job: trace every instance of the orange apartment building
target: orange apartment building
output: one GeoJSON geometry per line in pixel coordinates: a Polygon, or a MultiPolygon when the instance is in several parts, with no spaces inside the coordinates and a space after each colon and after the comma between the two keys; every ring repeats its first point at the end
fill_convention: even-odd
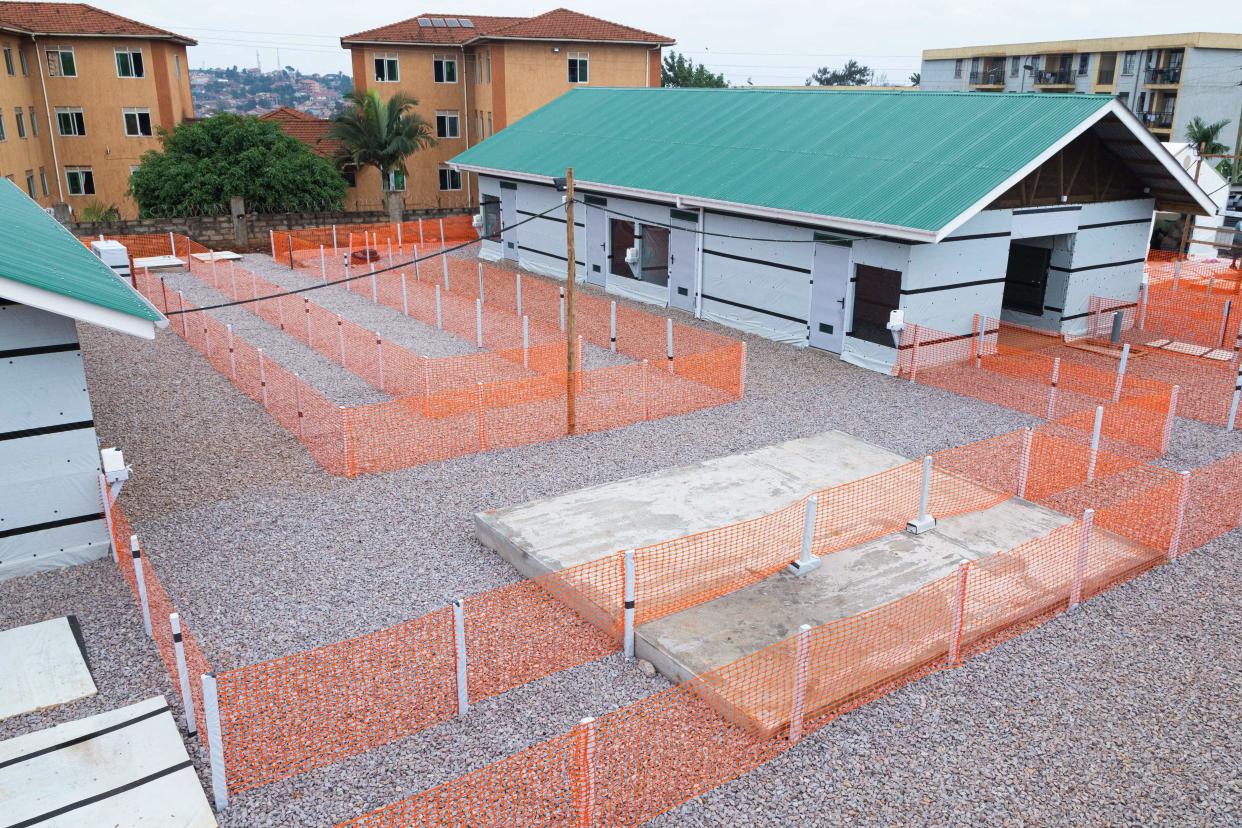
{"type": "Polygon", "coordinates": [[[65,202],[76,216],[90,202],[116,206],[125,219],[136,216],[136,204],[127,196],[129,175],[145,151],[159,148],[158,127],[172,128],[193,114],[186,49],[195,40],[83,4],[70,3],[0,2],[0,47],[4,56],[0,71],[0,174],[19,185],[43,207],[65,202]]]}
{"type": "MultiPolygon", "coordinates": [[[[385,100],[399,91],[418,99],[417,111],[432,125],[438,143],[407,160],[408,176],[391,175],[388,188],[402,193],[406,209],[472,208],[477,202],[477,188],[471,177],[449,169],[444,162],[576,86],[659,86],[663,48],[676,42],[670,38],[560,8],[534,17],[447,16],[427,14],[341,38],[342,47],[350,50],[355,90],[377,89],[385,100]]],[[[380,176],[373,168],[359,173],[347,199],[349,209],[384,210],[380,176]]]]}

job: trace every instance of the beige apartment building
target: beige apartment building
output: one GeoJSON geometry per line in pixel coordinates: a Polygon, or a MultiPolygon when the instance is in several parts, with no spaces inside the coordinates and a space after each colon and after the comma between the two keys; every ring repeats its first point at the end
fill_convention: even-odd
{"type": "MultiPolygon", "coordinates": [[[[676,42],[670,38],[560,8],[534,17],[444,16],[428,14],[341,38],[341,45],[351,52],[355,90],[377,89],[385,100],[399,91],[418,99],[418,112],[432,125],[438,144],[408,159],[408,176],[392,175],[384,188],[403,193],[406,209],[468,208],[477,204],[477,186],[471,177],[447,168],[446,161],[571,89],[583,86],[659,86],[663,48],[676,42]]],[[[385,208],[379,174],[373,168],[359,173],[347,199],[349,209],[376,210],[385,208]]]]}
{"type": "Polygon", "coordinates": [[[159,148],[158,127],[170,129],[193,114],[186,49],[196,41],[85,4],[66,3],[0,2],[0,171],[44,207],[65,202],[76,216],[90,202],[116,206],[124,218],[136,216],[136,204],[127,196],[129,175],[145,151],[159,148]]]}

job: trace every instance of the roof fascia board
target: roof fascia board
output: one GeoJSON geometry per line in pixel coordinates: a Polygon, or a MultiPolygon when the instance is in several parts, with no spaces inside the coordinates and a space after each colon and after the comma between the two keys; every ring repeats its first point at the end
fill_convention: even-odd
{"type": "Polygon", "coordinates": [[[58,38],[79,38],[155,40],[176,42],[183,45],[192,46],[198,45],[197,41],[171,34],[145,34],[123,33],[81,33],[43,32],[27,30],[14,30],[36,37],[60,39],[58,38]]]}
{"type": "MultiPolygon", "coordinates": [[[[917,242],[936,242],[936,232],[880,223],[868,222],[701,197],[669,193],[581,180],[575,180],[576,187],[591,191],[646,200],[665,202],[672,206],[714,208],[738,214],[779,221],[790,221],[833,229],[843,230],[865,236],[879,236],[917,242]]],[[[544,184],[553,184],[553,177],[549,176],[515,172],[473,165],[449,162],[451,167],[482,175],[523,180],[544,184]]]]}
{"type": "MultiPolygon", "coordinates": [[[[156,323],[118,311],[100,306],[0,276],[0,296],[8,300],[144,339],[154,340],[156,323]]],[[[162,318],[159,324],[164,328],[167,324],[167,320],[162,318]]]]}
{"type": "Polygon", "coordinates": [[[1211,198],[1197,183],[1187,170],[1183,168],[1170,151],[1159,141],[1138,121],[1137,117],[1113,98],[1107,110],[1116,113],[1120,119],[1139,140],[1141,144],[1151,152],[1156,161],[1160,163],[1193,199],[1207,215],[1214,215],[1218,208],[1211,198]]]}
{"type": "Polygon", "coordinates": [[[625,39],[587,38],[535,37],[492,35],[481,35],[476,39],[481,40],[529,41],[535,42],[574,43],[599,43],[629,45],[662,46],[676,45],[676,41],[625,39]]]}

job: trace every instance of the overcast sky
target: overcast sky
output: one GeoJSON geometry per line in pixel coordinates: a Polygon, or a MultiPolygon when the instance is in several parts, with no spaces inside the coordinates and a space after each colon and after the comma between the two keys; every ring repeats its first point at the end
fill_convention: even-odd
{"type": "MultiPolygon", "coordinates": [[[[1218,4],[1191,25],[1169,0],[954,0],[944,3],[913,3],[908,0],[862,0],[847,7],[808,0],[730,5],[702,0],[631,0],[623,5],[602,0],[578,0],[569,6],[576,10],[676,38],[676,48],[740,84],[750,78],[757,84],[799,84],[819,65],[837,66],[853,56],[896,84],[905,83],[909,73],[918,69],[921,50],[930,48],[1083,37],[1167,33],[1192,27],[1224,32],[1242,32],[1242,3],[1218,4]]],[[[534,15],[556,7],[553,2],[542,5],[500,0],[438,1],[428,9],[405,4],[343,3],[338,0],[303,0],[281,4],[251,0],[213,0],[203,3],[170,3],[166,0],[93,0],[103,8],[190,36],[201,44],[190,49],[190,66],[255,66],[257,52],[265,71],[281,63],[309,72],[350,71],[346,53],[339,46],[338,37],[430,11],[439,14],[534,15]]]]}

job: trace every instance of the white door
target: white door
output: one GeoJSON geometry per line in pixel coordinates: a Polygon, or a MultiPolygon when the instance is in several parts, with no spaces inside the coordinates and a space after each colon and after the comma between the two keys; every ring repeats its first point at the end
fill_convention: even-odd
{"type": "Polygon", "coordinates": [[[502,245],[504,258],[516,261],[519,257],[518,242],[518,230],[516,226],[518,218],[517,209],[517,185],[501,181],[500,197],[501,203],[502,237],[502,245]]]}
{"type": "Polygon", "coordinates": [[[695,310],[696,221],[692,222],[675,214],[680,211],[675,211],[671,223],[673,228],[670,234],[669,255],[669,303],[672,307],[691,312],[695,310]]]}
{"type": "Polygon", "coordinates": [[[586,250],[582,260],[586,263],[588,284],[604,287],[606,283],[607,271],[607,243],[608,217],[603,208],[607,204],[605,199],[592,196],[585,196],[586,221],[586,250]]]}
{"type": "Polygon", "coordinates": [[[811,346],[840,354],[842,350],[847,317],[847,299],[851,266],[851,248],[847,245],[821,242],[814,245],[809,322],[809,342],[811,346]]]}

